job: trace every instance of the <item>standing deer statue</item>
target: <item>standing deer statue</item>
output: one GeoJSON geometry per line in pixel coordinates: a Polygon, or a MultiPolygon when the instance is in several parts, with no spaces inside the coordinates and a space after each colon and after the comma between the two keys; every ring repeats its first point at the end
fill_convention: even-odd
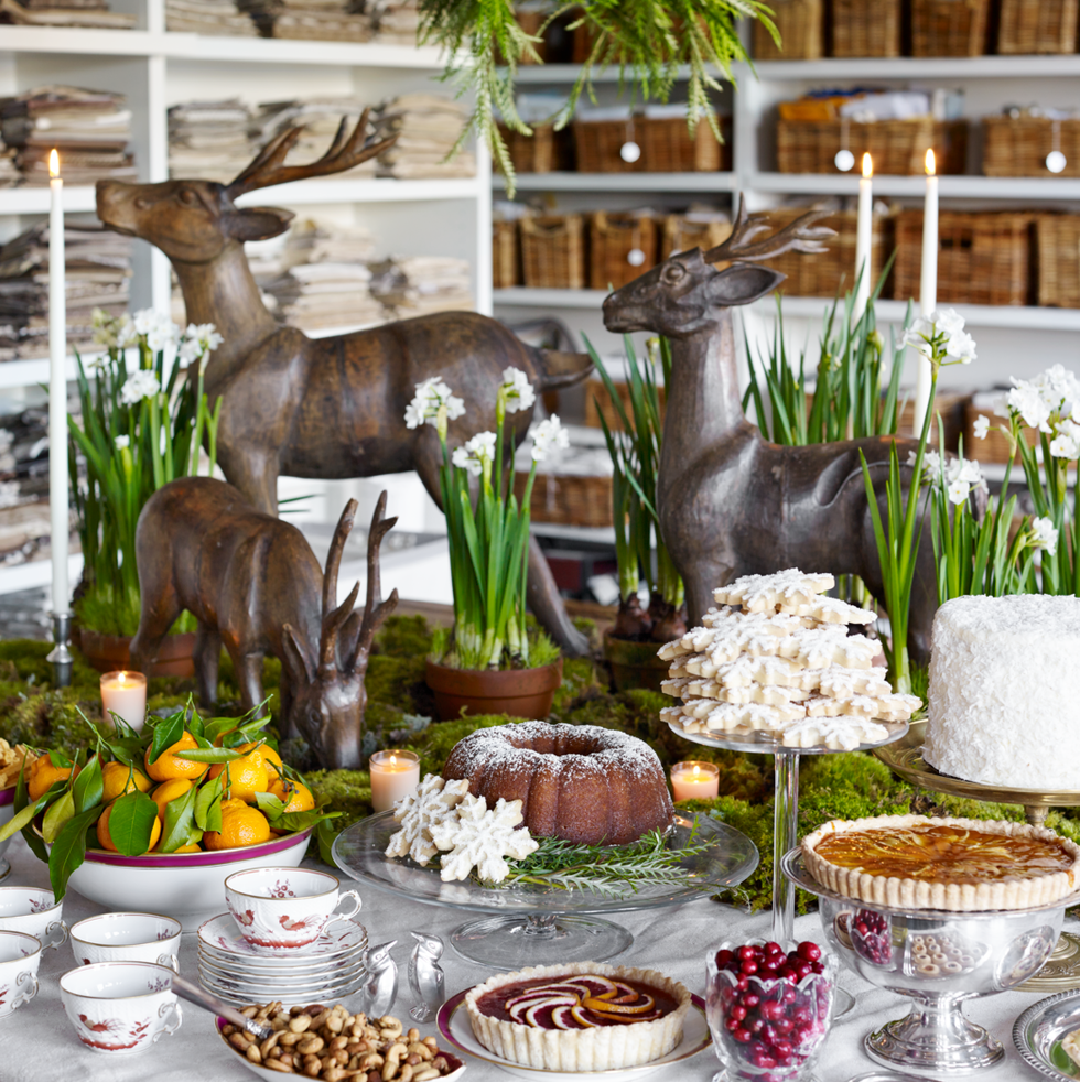
{"type": "MultiPolygon", "coordinates": [[[[859,456],[861,449],[872,472],[884,521],[883,492],[892,437],[878,437],[802,446],[768,444],[744,415],[738,382],[731,307],[748,304],[774,290],[786,276],[756,263],[792,250],[815,253],[832,231],[812,224],[828,212],[814,210],[765,238],[766,215],[748,215],[741,204],[731,236],[717,247],[679,252],[606,298],[603,308],[606,329],[618,333],[646,331],[666,336],[671,342],[672,366],[658,477],[658,512],[664,539],[685,585],[690,621],[697,624],[712,602],[712,589],[746,573],[766,574],[790,567],[861,576],[874,596],[883,597],[883,584],[859,456]],[[730,261],[734,264],[719,271],[713,264],[730,261]]],[[[924,530],[912,593],[909,646],[917,660],[928,658],[931,624],[937,606],[933,552],[924,530]]],[[[901,463],[917,445],[915,440],[898,440],[901,463]]]]}
{"type": "MultiPolygon", "coordinates": [[[[227,478],[258,509],[276,515],[278,474],[311,478],[353,478],[416,470],[433,499],[440,504],[440,443],[430,424],[409,432],[402,419],[417,382],[440,375],[467,404],[466,415],[449,424],[448,441],[454,447],[480,431],[496,429],[496,393],[505,367],[521,368],[539,393],[573,385],[587,375],[591,365],[586,356],[530,348],[496,320],[473,312],[440,313],[387,324],[365,331],[313,340],[296,328],[280,325],[263,305],[244,250],[244,242],[271,238],[286,231],[293,213],[274,207],[236,207],[237,197],[273,185],[342,172],[378,154],[394,141],[366,142],[367,109],[350,135],[344,119],[329,150],[317,161],[302,165],[283,164],[303,129],[293,127],[276,136],[231,183],[176,180],[146,185],[103,180],[97,184],[97,213],[105,226],[147,240],[167,254],[179,279],[189,322],[214,324],[225,340],[206,365],[205,388],[211,405],[222,399],[216,456],[227,478]]],[[[529,550],[528,602],[539,621],[568,655],[586,652],[587,640],[570,622],[543,554],[533,538],[529,550]]],[[[507,419],[507,430],[519,444],[526,436],[531,417],[520,412],[507,419]]]]}
{"type": "Polygon", "coordinates": [[[138,520],[136,546],[142,607],[139,629],[131,645],[132,666],[141,671],[154,657],[169,628],[185,608],[198,622],[195,659],[199,696],[208,705],[215,704],[220,653],[223,643],[236,669],[244,711],[262,702],[261,669],[265,654],[281,659],[281,738],[300,734],[322,766],[332,769],[358,769],[366,700],[365,676],[374,633],[397,606],[397,590],[380,602],[379,547],[397,519],[385,519],[386,490],[379,497],[368,536],[366,604],[362,618],[354,609],[359,582],[341,605],[336,605],[338,569],[358,504],[350,499],[335,529],[324,573],[302,533],[294,526],[249,505],[235,487],[212,478],[190,477],[167,483],[148,500],[138,520]]]}

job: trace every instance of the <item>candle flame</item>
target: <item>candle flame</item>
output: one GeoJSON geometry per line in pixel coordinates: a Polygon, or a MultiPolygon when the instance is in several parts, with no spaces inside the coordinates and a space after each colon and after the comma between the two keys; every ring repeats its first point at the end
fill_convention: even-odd
{"type": "Polygon", "coordinates": [[[397,760],[395,755],[391,755],[389,758],[389,765],[392,770],[396,767],[397,760]]]}
{"type": "Polygon", "coordinates": [[[933,149],[927,149],[925,157],[925,171],[927,175],[934,175],[936,172],[936,161],[933,149]]]}
{"type": "Polygon", "coordinates": [[[864,152],[862,159],[862,174],[864,178],[869,178],[873,176],[873,167],[871,155],[869,152],[864,152]]]}
{"type": "Polygon", "coordinates": [[[53,149],[50,153],[49,160],[49,169],[51,177],[59,177],[59,156],[57,150],[53,149]]]}
{"type": "Polygon", "coordinates": [[[701,774],[701,770],[699,765],[695,764],[692,772],[695,777],[701,774]]]}

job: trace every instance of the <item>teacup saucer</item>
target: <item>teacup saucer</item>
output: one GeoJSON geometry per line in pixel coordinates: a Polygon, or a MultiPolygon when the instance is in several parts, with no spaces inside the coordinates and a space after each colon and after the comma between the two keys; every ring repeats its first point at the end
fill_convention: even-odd
{"type": "Polygon", "coordinates": [[[213,951],[249,958],[273,959],[284,965],[295,963],[307,966],[315,959],[326,961],[366,944],[367,934],[362,925],[351,919],[336,921],[329,925],[315,942],[298,948],[258,947],[243,939],[231,914],[223,913],[205,922],[198,929],[199,940],[213,951]]]}

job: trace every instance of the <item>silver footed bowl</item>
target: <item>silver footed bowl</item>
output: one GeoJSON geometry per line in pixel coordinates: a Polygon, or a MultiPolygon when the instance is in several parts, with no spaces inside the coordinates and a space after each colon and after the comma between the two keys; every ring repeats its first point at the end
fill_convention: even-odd
{"type": "Polygon", "coordinates": [[[784,873],[795,885],[817,896],[823,930],[830,946],[847,966],[871,984],[914,1000],[909,1015],[864,1036],[864,1049],[873,1060],[894,1069],[940,1075],[958,1074],[998,1064],[1005,1054],[1000,1043],[964,1016],[961,1003],[967,999],[995,994],[1016,987],[1039,971],[1056,945],[1066,907],[1078,904],[1080,894],[1075,893],[1047,906],[1026,909],[965,912],[893,909],[837,895],[813,880],[803,865],[801,850],[795,847],[781,860],[784,873]]]}

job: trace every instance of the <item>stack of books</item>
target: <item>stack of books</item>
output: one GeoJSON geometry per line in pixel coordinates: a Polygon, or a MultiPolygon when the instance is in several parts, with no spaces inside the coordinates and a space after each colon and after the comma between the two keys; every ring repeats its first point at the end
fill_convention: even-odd
{"type": "Polygon", "coordinates": [[[166,30],[173,32],[188,32],[212,35],[245,36],[251,37],[258,36],[258,30],[248,14],[238,9],[236,0],[165,0],[165,12],[166,30]]]}
{"type": "Polygon", "coordinates": [[[467,121],[467,110],[462,104],[447,97],[420,93],[396,97],[381,107],[376,124],[378,137],[384,138],[394,134],[399,135],[398,142],[379,156],[378,175],[402,179],[468,177],[476,174],[475,154],[462,150],[447,159],[464,131],[467,121]]]}
{"type": "Polygon", "coordinates": [[[170,175],[175,178],[228,182],[247,166],[254,152],[249,136],[251,112],[248,106],[237,99],[215,101],[192,101],[171,106],[168,114],[170,175]]]}
{"type": "Polygon", "coordinates": [[[451,257],[431,257],[392,258],[371,266],[372,276],[370,291],[386,306],[393,309],[396,318],[401,319],[443,311],[474,310],[475,303],[470,284],[470,268],[467,260],[451,257]]]}
{"type": "Polygon", "coordinates": [[[110,12],[107,0],[0,0],[0,23],[10,23],[20,25],[125,30],[134,28],[137,22],[137,16],[126,12],[110,12]]]}
{"type": "Polygon", "coordinates": [[[420,21],[418,0],[368,0],[366,8],[374,22],[376,37],[380,42],[416,45],[420,21]]]}
{"type": "Polygon", "coordinates": [[[264,37],[298,40],[366,42],[372,38],[371,19],[354,0],[238,0],[242,9],[250,14],[264,37]]]}
{"type": "MultiPolygon", "coordinates": [[[[365,107],[365,102],[355,97],[320,97],[309,99],[262,103],[258,106],[250,132],[252,146],[261,146],[287,128],[302,126],[303,132],[286,158],[286,165],[301,164],[318,160],[328,149],[343,118],[351,128],[356,124],[365,107]]],[[[328,175],[324,178],[312,178],[334,180],[376,176],[376,160],[371,159],[347,171],[328,175]]],[[[369,127],[369,135],[374,133],[374,127],[369,127]]]]}

